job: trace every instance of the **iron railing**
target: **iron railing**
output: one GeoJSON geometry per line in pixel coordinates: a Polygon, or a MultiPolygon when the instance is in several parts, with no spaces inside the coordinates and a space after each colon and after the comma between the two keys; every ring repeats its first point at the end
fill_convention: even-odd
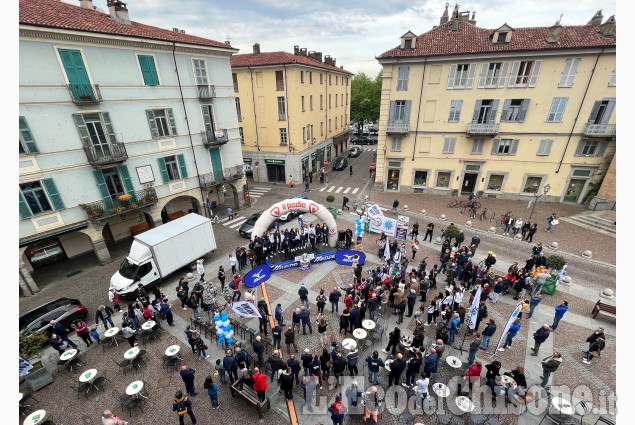
{"type": "Polygon", "coordinates": [[[213,173],[214,172],[208,172],[210,173],[201,174],[199,177],[201,187],[205,188],[214,186],[218,184],[222,183],[223,179],[222,176],[218,176],[213,173]]]}
{"type": "Polygon", "coordinates": [[[99,85],[95,84],[83,83],[78,83],[74,84],[68,84],[67,86],[71,95],[72,101],[76,104],[80,105],[100,103],[102,101],[102,97],[100,92],[99,85]]]}
{"type": "Polygon", "coordinates": [[[499,131],[499,124],[495,123],[468,123],[467,134],[486,135],[496,135],[499,131]]]}
{"type": "Polygon", "coordinates": [[[99,201],[78,205],[87,213],[90,220],[94,221],[99,221],[113,216],[118,215],[154,204],[158,201],[157,195],[154,188],[151,187],[128,194],[130,198],[126,196],[122,195],[113,199],[106,199],[99,201]]]}
{"type": "Polygon", "coordinates": [[[387,127],[386,132],[389,133],[408,133],[409,131],[409,123],[407,122],[398,122],[390,121],[387,123],[387,127]]]}
{"type": "Polygon", "coordinates": [[[215,86],[213,85],[197,85],[197,95],[199,99],[211,99],[216,97],[215,86]]]}
{"type": "Polygon", "coordinates": [[[214,131],[204,130],[206,131],[201,132],[203,144],[206,146],[217,146],[225,144],[228,142],[228,133],[226,129],[219,129],[214,131]]]}
{"type": "Polygon", "coordinates": [[[88,160],[91,165],[96,166],[104,165],[123,162],[129,158],[124,143],[116,142],[102,145],[83,146],[88,160]]]}
{"type": "Polygon", "coordinates": [[[583,135],[593,137],[616,137],[616,124],[585,124],[583,131],[583,135]]]}

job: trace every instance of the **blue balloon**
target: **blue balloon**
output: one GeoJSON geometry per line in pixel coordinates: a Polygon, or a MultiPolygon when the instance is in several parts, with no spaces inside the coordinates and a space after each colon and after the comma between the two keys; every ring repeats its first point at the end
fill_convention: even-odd
{"type": "Polygon", "coordinates": [[[228,344],[232,344],[233,342],[233,337],[232,339],[231,337],[226,340],[226,341],[228,344]]]}
{"type": "Polygon", "coordinates": [[[222,334],[220,337],[219,335],[219,343],[223,343],[225,342],[225,338],[222,334]]]}
{"type": "Polygon", "coordinates": [[[214,316],[214,320],[217,321],[221,320],[220,319],[220,316],[217,312],[214,316]]]}

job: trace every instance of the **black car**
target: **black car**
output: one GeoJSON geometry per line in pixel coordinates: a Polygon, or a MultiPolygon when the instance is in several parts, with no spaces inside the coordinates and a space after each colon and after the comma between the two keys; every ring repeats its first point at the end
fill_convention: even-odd
{"type": "Polygon", "coordinates": [[[375,143],[375,141],[367,137],[362,137],[352,141],[353,144],[358,145],[370,145],[375,143]]]}
{"type": "Polygon", "coordinates": [[[53,320],[61,321],[67,328],[72,329],[70,325],[73,321],[79,318],[86,320],[88,316],[88,311],[78,299],[60,298],[59,299],[49,302],[34,309],[20,316],[19,321],[19,334],[28,335],[38,331],[46,332],[51,328],[50,321],[53,320]]]}
{"type": "Polygon", "coordinates": [[[333,170],[340,171],[346,169],[348,165],[347,159],[344,157],[339,157],[337,158],[336,158],[333,164],[333,170]]]}

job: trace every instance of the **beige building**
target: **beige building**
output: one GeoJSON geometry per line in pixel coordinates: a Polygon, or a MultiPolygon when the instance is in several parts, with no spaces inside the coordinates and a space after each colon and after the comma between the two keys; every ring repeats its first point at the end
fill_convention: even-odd
{"type": "Polygon", "coordinates": [[[325,161],[330,162],[347,149],[349,138],[351,73],[336,65],[336,60],[327,55],[322,60],[322,54],[294,46],[294,53],[280,52],[260,52],[260,44],[254,44],[253,53],[233,55],[231,59],[236,106],[242,143],[243,156],[248,176],[253,176],[253,182],[288,182],[291,175],[295,184],[302,183],[304,174],[313,173],[313,178],[317,180],[325,161]]]}
{"type": "Polygon", "coordinates": [[[401,37],[400,45],[381,54],[377,59],[383,67],[382,100],[380,114],[376,189],[420,193],[442,193],[464,195],[473,191],[483,197],[518,199],[546,194],[545,200],[582,203],[589,192],[595,194],[615,155],[616,53],[615,20],[613,16],[605,20],[599,11],[586,25],[564,26],[558,23],[550,27],[514,28],[506,23],[496,29],[479,28],[469,12],[459,12],[458,7],[449,16],[447,6],[439,25],[419,36],[409,31],[401,37]]]}

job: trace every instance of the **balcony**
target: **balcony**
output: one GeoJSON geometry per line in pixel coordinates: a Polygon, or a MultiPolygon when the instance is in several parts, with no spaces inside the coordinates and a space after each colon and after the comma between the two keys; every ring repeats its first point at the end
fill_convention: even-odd
{"type": "Polygon", "coordinates": [[[214,186],[223,182],[223,179],[221,175],[217,176],[212,172],[204,174],[203,174],[199,176],[199,179],[201,187],[206,188],[210,188],[214,186]]]}
{"type": "Polygon", "coordinates": [[[128,158],[127,152],[124,143],[117,142],[101,145],[83,146],[89,163],[94,166],[100,166],[125,162],[128,158]]]}
{"type": "Polygon", "coordinates": [[[223,169],[223,175],[216,175],[212,172],[200,175],[200,181],[201,187],[205,188],[209,188],[220,184],[226,182],[237,180],[244,176],[244,169],[242,164],[240,164],[235,166],[223,169]]]}
{"type": "Polygon", "coordinates": [[[96,104],[100,103],[102,99],[99,87],[99,85],[95,84],[87,84],[68,84],[67,86],[71,95],[72,100],[76,105],[96,104]]]}
{"type": "Polygon", "coordinates": [[[489,135],[493,136],[499,133],[499,124],[495,123],[468,123],[467,133],[470,135],[489,135]]]}
{"type": "Polygon", "coordinates": [[[583,131],[583,135],[589,137],[608,138],[612,138],[616,136],[616,124],[585,124],[583,131]]]}
{"type": "Polygon", "coordinates": [[[227,181],[236,180],[242,178],[244,175],[244,168],[242,164],[241,164],[227,168],[224,169],[224,179],[227,181]]]}
{"type": "Polygon", "coordinates": [[[130,198],[124,195],[105,201],[103,200],[85,204],[78,204],[87,214],[89,219],[94,222],[105,220],[116,215],[120,215],[155,204],[158,200],[155,190],[151,186],[149,188],[137,191],[133,193],[127,194],[130,198]]]}
{"type": "Polygon", "coordinates": [[[389,121],[387,124],[386,133],[393,134],[401,134],[408,133],[409,131],[409,123],[407,122],[393,122],[389,121]]]}
{"type": "Polygon", "coordinates": [[[228,135],[226,129],[221,129],[213,132],[208,130],[201,132],[203,145],[208,147],[215,146],[219,146],[228,143],[228,135]]]}
{"type": "Polygon", "coordinates": [[[207,100],[212,99],[216,97],[215,86],[213,85],[197,85],[197,95],[199,99],[203,100],[207,100]]]}

